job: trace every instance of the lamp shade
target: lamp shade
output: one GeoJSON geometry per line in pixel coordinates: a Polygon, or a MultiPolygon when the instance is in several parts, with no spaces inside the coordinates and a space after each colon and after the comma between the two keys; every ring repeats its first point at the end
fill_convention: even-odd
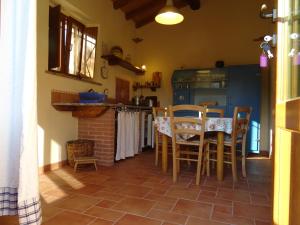
{"type": "Polygon", "coordinates": [[[184,19],[183,15],[179,14],[181,13],[173,6],[171,5],[167,5],[163,8],[162,8],[158,14],[157,16],[156,14],[155,21],[158,23],[165,25],[174,25],[182,22],[184,19]]]}

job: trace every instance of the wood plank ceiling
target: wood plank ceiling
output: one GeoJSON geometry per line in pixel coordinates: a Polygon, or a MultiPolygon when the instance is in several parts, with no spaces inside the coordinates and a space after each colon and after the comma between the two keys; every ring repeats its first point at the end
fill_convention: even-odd
{"type": "MultiPolygon", "coordinates": [[[[162,8],[166,5],[166,0],[112,0],[114,9],[120,9],[124,12],[126,20],[133,20],[137,29],[153,21],[160,10],[162,8]]],[[[173,0],[174,6],[179,9],[188,5],[189,5],[192,10],[198,10],[200,7],[200,0],[173,0]]]]}

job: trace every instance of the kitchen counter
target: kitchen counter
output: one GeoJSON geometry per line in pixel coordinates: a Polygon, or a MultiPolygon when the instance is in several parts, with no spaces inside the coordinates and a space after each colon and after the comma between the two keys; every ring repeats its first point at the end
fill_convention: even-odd
{"type": "Polygon", "coordinates": [[[68,111],[72,112],[72,116],[77,117],[91,117],[89,118],[100,116],[102,112],[107,110],[109,108],[115,109],[119,107],[131,109],[148,110],[152,110],[152,107],[147,106],[125,105],[121,103],[116,104],[108,98],[108,102],[100,103],[80,103],[79,101],[79,97],[78,93],[69,92],[54,90],[52,90],[51,95],[51,103],[54,108],[59,111],[68,111]]]}
{"type": "Polygon", "coordinates": [[[134,109],[131,111],[148,111],[147,113],[152,110],[153,107],[118,104],[114,104],[113,101],[104,103],[79,103],[79,97],[78,93],[54,90],[51,91],[51,105],[58,111],[71,112],[73,117],[78,118],[78,139],[82,139],[93,140],[95,144],[94,146],[95,156],[97,159],[97,164],[104,166],[111,166],[114,164],[116,131],[116,112],[120,110],[129,109],[134,109]]]}
{"type": "Polygon", "coordinates": [[[102,103],[67,103],[59,102],[57,103],[52,103],[52,105],[56,110],[61,111],[72,111],[72,115],[75,117],[93,117],[100,116],[103,111],[109,109],[107,108],[111,108],[115,109],[119,107],[131,109],[148,110],[152,110],[152,107],[146,106],[125,105],[123,104],[102,103]]]}
{"type": "Polygon", "coordinates": [[[61,103],[52,103],[52,105],[57,106],[99,106],[116,107],[122,107],[133,108],[148,109],[152,109],[152,107],[148,106],[142,106],[144,105],[139,106],[133,105],[115,104],[109,103],[65,103],[59,102],[61,103]]]}
{"type": "Polygon", "coordinates": [[[131,109],[135,109],[146,110],[152,110],[152,107],[148,106],[142,106],[144,105],[139,106],[133,105],[116,104],[115,105],[114,107],[123,107],[131,109]]]}

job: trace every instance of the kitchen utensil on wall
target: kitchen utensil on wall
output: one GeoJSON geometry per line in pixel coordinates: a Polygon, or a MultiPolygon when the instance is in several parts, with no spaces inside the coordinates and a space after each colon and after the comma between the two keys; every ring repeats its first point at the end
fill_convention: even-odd
{"type": "Polygon", "coordinates": [[[120,58],[123,58],[123,51],[121,47],[119,46],[113,46],[111,49],[111,54],[112,54],[120,58]]]}
{"type": "Polygon", "coordinates": [[[137,106],[140,105],[140,100],[139,96],[134,96],[132,100],[133,104],[137,106]]]}
{"type": "Polygon", "coordinates": [[[152,80],[155,84],[159,86],[161,84],[162,74],[161,72],[153,72],[152,76],[152,80]]]}

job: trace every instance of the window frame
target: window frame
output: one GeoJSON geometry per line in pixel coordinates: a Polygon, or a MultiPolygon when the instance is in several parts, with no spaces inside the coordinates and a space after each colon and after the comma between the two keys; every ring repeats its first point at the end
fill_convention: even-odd
{"type": "Polygon", "coordinates": [[[48,65],[48,70],[57,73],[61,73],[74,78],[92,80],[94,76],[95,72],[96,60],[96,52],[98,28],[96,27],[87,27],[82,23],[70,16],[68,16],[61,12],[61,8],[59,5],[54,7],[49,6],[49,34],[48,65]],[[84,35],[91,37],[95,39],[95,52],[93,69],[92,78],[90,74],[85,74],[81,73],[82,69],[82,61],[83,47],[85,43],[84,35]],[[69,70],[70,64],[71,42],[73,33],[72,32],[73,25],[78,29],[81,34],[81,41],[80,46],[79,53],[76,58],[78,59],[78,65],[73,74],[69,70]],[[90,29],[93,29],[93,35],[90,35],[90,29]],[[51,41],[57,42],[51,46],[51,41]],[[52,15],[56,18],[51,18],[52,15]],[[51,10],[57,10],[52,12],[51,10]]]}
{"type": "Polygon", "coordinates": [[[82,73],[89,77],[93,77],[95,73],[96,57],[97,38],[98,28],[96,27],[85,27],[85,30],[83,34],[83,41],[81,59],[81,67],[79,73],[80,71],[81,74],[82,70],[86,73],[82,73]],[[92,64],[93,63],[92,71],[90,71],[89,62],[89,60],[93,60],[92,64]],[[92,49],[89,53],[88,50],[90,50],[89,45],[92,45],[93,48],[92,49]],[[92,57],[90,56],[95,55],[92,57]]]}

